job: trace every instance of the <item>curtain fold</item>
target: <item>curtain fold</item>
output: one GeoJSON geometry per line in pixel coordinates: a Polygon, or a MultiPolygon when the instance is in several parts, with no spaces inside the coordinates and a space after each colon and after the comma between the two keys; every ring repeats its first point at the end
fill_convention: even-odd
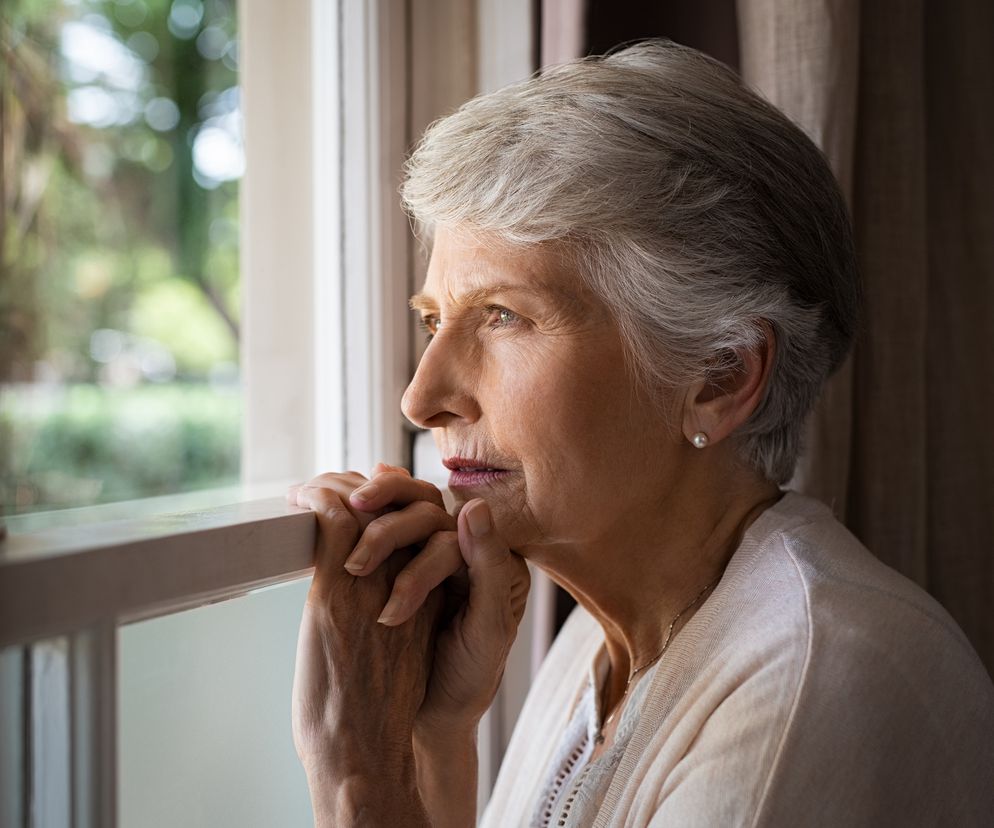
{"type": "Polygon", "coordinates": [[[560,64],[583,56],[585,52],[587,3],[583,0],[537,0],[541,10],[540,50],[539,59],[540,68],[560,64]]]}
{"type": "Polygon", "coordinates": [[[994,164],[986,145],[994,127],[994,5],[960,0],[929,4],[916,0],[737,0],[742,77],[796,121],[823,148],[841,183],[852,210],[865,294],[863,327],[850,361],[831,381],[809,423],[807,446],[794,485],[828,502],[875,554],[932,592],[961,625],[990,671],[994,672],[994,437],[988,426],[994,406],[994,164]]]}
{"type": "Polygon", "coordinates": [[[928,255],[928,346],[926,355],[928,439],[926,456],[928,469],[927,534],[929,588],[948,606],[994,674],[994,367],[994,155],[990,152],[994,125],[994,3],[948,0],[942,3],[925,3],[924,32],[928,255]]]}
{"type": "MultiPolygon", "coordinates": [[[[792,118],[825,153],[851,206],[855,150],[860,48],[859,35],[859,0],[832,0],[798,3],[781,0],[737,0],[741,74],[744,80],[792,118]]],[[[809,422],[805,439],[809,450],[801,460],[792,485],[830,504],[840,517],[845,518],[848,504],[853,402],[853,365],[851,357],[829,382],[809,422]]]]}

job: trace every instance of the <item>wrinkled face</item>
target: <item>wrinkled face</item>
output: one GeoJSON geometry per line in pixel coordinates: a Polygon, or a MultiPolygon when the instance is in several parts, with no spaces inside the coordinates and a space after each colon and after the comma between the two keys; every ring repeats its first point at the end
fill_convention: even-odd
{"type": "Polygon", "coordinates": [[[424,288],[412,301],[431,338],[416,374],[404,396],[403,413],[417,425],[431,429],[450,474],[450,488],[461,502],[480,496],[490,504],[497,527],[512,547],[524,554],[539,554],[545,544],[602,542],[620,525],[639,519],[639,510],[657,508],[679,476],[680,433],[658,402],[651,404],[636,391],[626,367],[622,340],[608,310],[550,250],[510,248],[458,229],[439,227],[424,288]]]}

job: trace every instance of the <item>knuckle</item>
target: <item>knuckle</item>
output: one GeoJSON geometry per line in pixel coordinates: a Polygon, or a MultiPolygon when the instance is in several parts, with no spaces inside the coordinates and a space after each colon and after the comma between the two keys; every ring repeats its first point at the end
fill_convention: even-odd
{"type": "Polygon", "coordinates": [[[389,516],[385,516],[374,521],[367,526],[363,534],[365,540],[375,546],[387,545],[392,544],[394,535],[389,521],[384,518],[389,516]]]}
{"type": "Polygon", "coordinates": [[[452,530],[442,530],[433,534],[426,544],[422,555],[441,556],[463,560],[459,546],[457,532],[452,530]]]}
{"type": "Polygon", "coordinates": [[[349,471],[345,472],[326,472],[318,475],[311,479],[307,485],[314,487],[337,488],[352,486],[366,481],[365,477],[359,473],[354,471],[349,471]]]}
{"type": "Polygon", "coordinates": [[[358,528],[358,523],[352,514],[342,506],[338,498],[331,494],[322,505],[322,511],[328,522],[333,528],[353,531],[358,528]]]}
{"type": "Polygon", "coordinates": [[[444,503],[441,492],[435,485],[423,480],[417,480],[419,487],[425,495],[426,499],[440,506],[444,503]]]}
{"type": "Polygon", "coordinates": [[[375,482],[384,492],[389,493],[390,498],[404,499],[404,493],[407,489],[408,478],[394,471],[385,471],[375,475],[375,482]]]}
{"type": "Polygon", "coordinates": [[[436,503],[423,500],[419,500],[412,504],[408,508],[421,519],[423,519],[433,527],[436,533],[449,530],[457,525],[455,519],[436,503]]]}
{"type": "Polygon", "coordinates": [[[377,479],[401,492],[405,493],[416,501],[427,501],[436,505],[441,505],[443,500],[440,490],[432,484],[426,481],[412,477],[406,469],[392,467],[377,475],[377,479]]]}
{"type": "Polygon", "coordinates": [[[410,571],[405,569],[396,576],[393,587],[394,591],[402,593],[406,595],[410,594],[417,582],[416,576],[410,571]]]}
{"type": "Polygon", "coordinates": [[[316,476],[309,481],[308,485],[317,487],[324,486],[337,480],[340,476],[338,473],[326,472],[316,476]]]}
{"type": "Polygon", "coordinates": [[[405,569],[396,576],[393,586],[393,594],[399,596],[405,603],[409,603],[419,596],[421,591],[420,582],[415,573],[405,569]]]}
{"type": "Polygon", "coordinates": [[[438,510],[436,506],[426,501],[418,500],[409,505],[407,508],[411,513],[420,517],[434,517],[438,510]]]}
{"type": "Polygon", "coordinates": [[[311,503],[313,507],[321,511],[327,510],[329,503],[329,490],[322,488],[308,485],[305,489],[306,499],[311,503]]]}
{"type": "Polygon", "coordinates": [[[463,553],[460,546],[458,533],[454,530],[439,532],[439,543],[442,547],[446,555],[457,561],[462,565],[463,561],[463,553]]]}
{"type": "Polygon", "coordinates": [[[394,483],[401,482],[405,482],[409,480],[409,475],[402,473],[394,467],[390,467],[390,468],[381,472],[377,476],[378,482],[394,483]]]}
{"type": "Polygon", "coordinates": [[[311,488],[311,497],[320,507],[330,509],[338,502],[338,499],[332,490],[325,488],[318,487],[316,488],[311,488]]]}

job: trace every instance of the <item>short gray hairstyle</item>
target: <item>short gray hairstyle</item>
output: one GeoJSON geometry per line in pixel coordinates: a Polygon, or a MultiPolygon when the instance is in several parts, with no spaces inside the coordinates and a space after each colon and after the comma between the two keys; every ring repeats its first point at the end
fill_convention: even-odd
{"type": "Polygon", "coordinates": [[[776,108],[746,88],[730,69],[693,49],[657,39],[553,68],[535,77],[470,101],[429,128],[407,164],[402,202],[425,236],[439,225],[464,225],[516,245],[555,244],[592,290],[603,298],[619,326],[635,376],[650,389],[679,386],[740,365],[736,352],[756,347],[767,324],[776,338],[776,355],[763,401],[736,434],[741,459],[768,479],[779,484],[790,479],[799,453],[804,421],[825,380],[846,357],[857,326],[860,292],[851,227],[844,200],[823,155],[809,139],[776,108]]]}

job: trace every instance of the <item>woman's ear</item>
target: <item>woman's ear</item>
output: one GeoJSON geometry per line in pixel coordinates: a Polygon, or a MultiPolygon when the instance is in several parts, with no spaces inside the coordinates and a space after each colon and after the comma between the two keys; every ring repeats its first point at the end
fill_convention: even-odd
{"type": "Polygon", "coordinates": [[[771,324],[764,319],[759,322],[761,336],[753,347],[729,352],[728,359],[720,361],[705,379],[689,387],[684,408],[683,433],[687,440],[698,447],[719,442],[730,435],[754,413],[764,396],[776,351],[776,338],[771,324]]]}

